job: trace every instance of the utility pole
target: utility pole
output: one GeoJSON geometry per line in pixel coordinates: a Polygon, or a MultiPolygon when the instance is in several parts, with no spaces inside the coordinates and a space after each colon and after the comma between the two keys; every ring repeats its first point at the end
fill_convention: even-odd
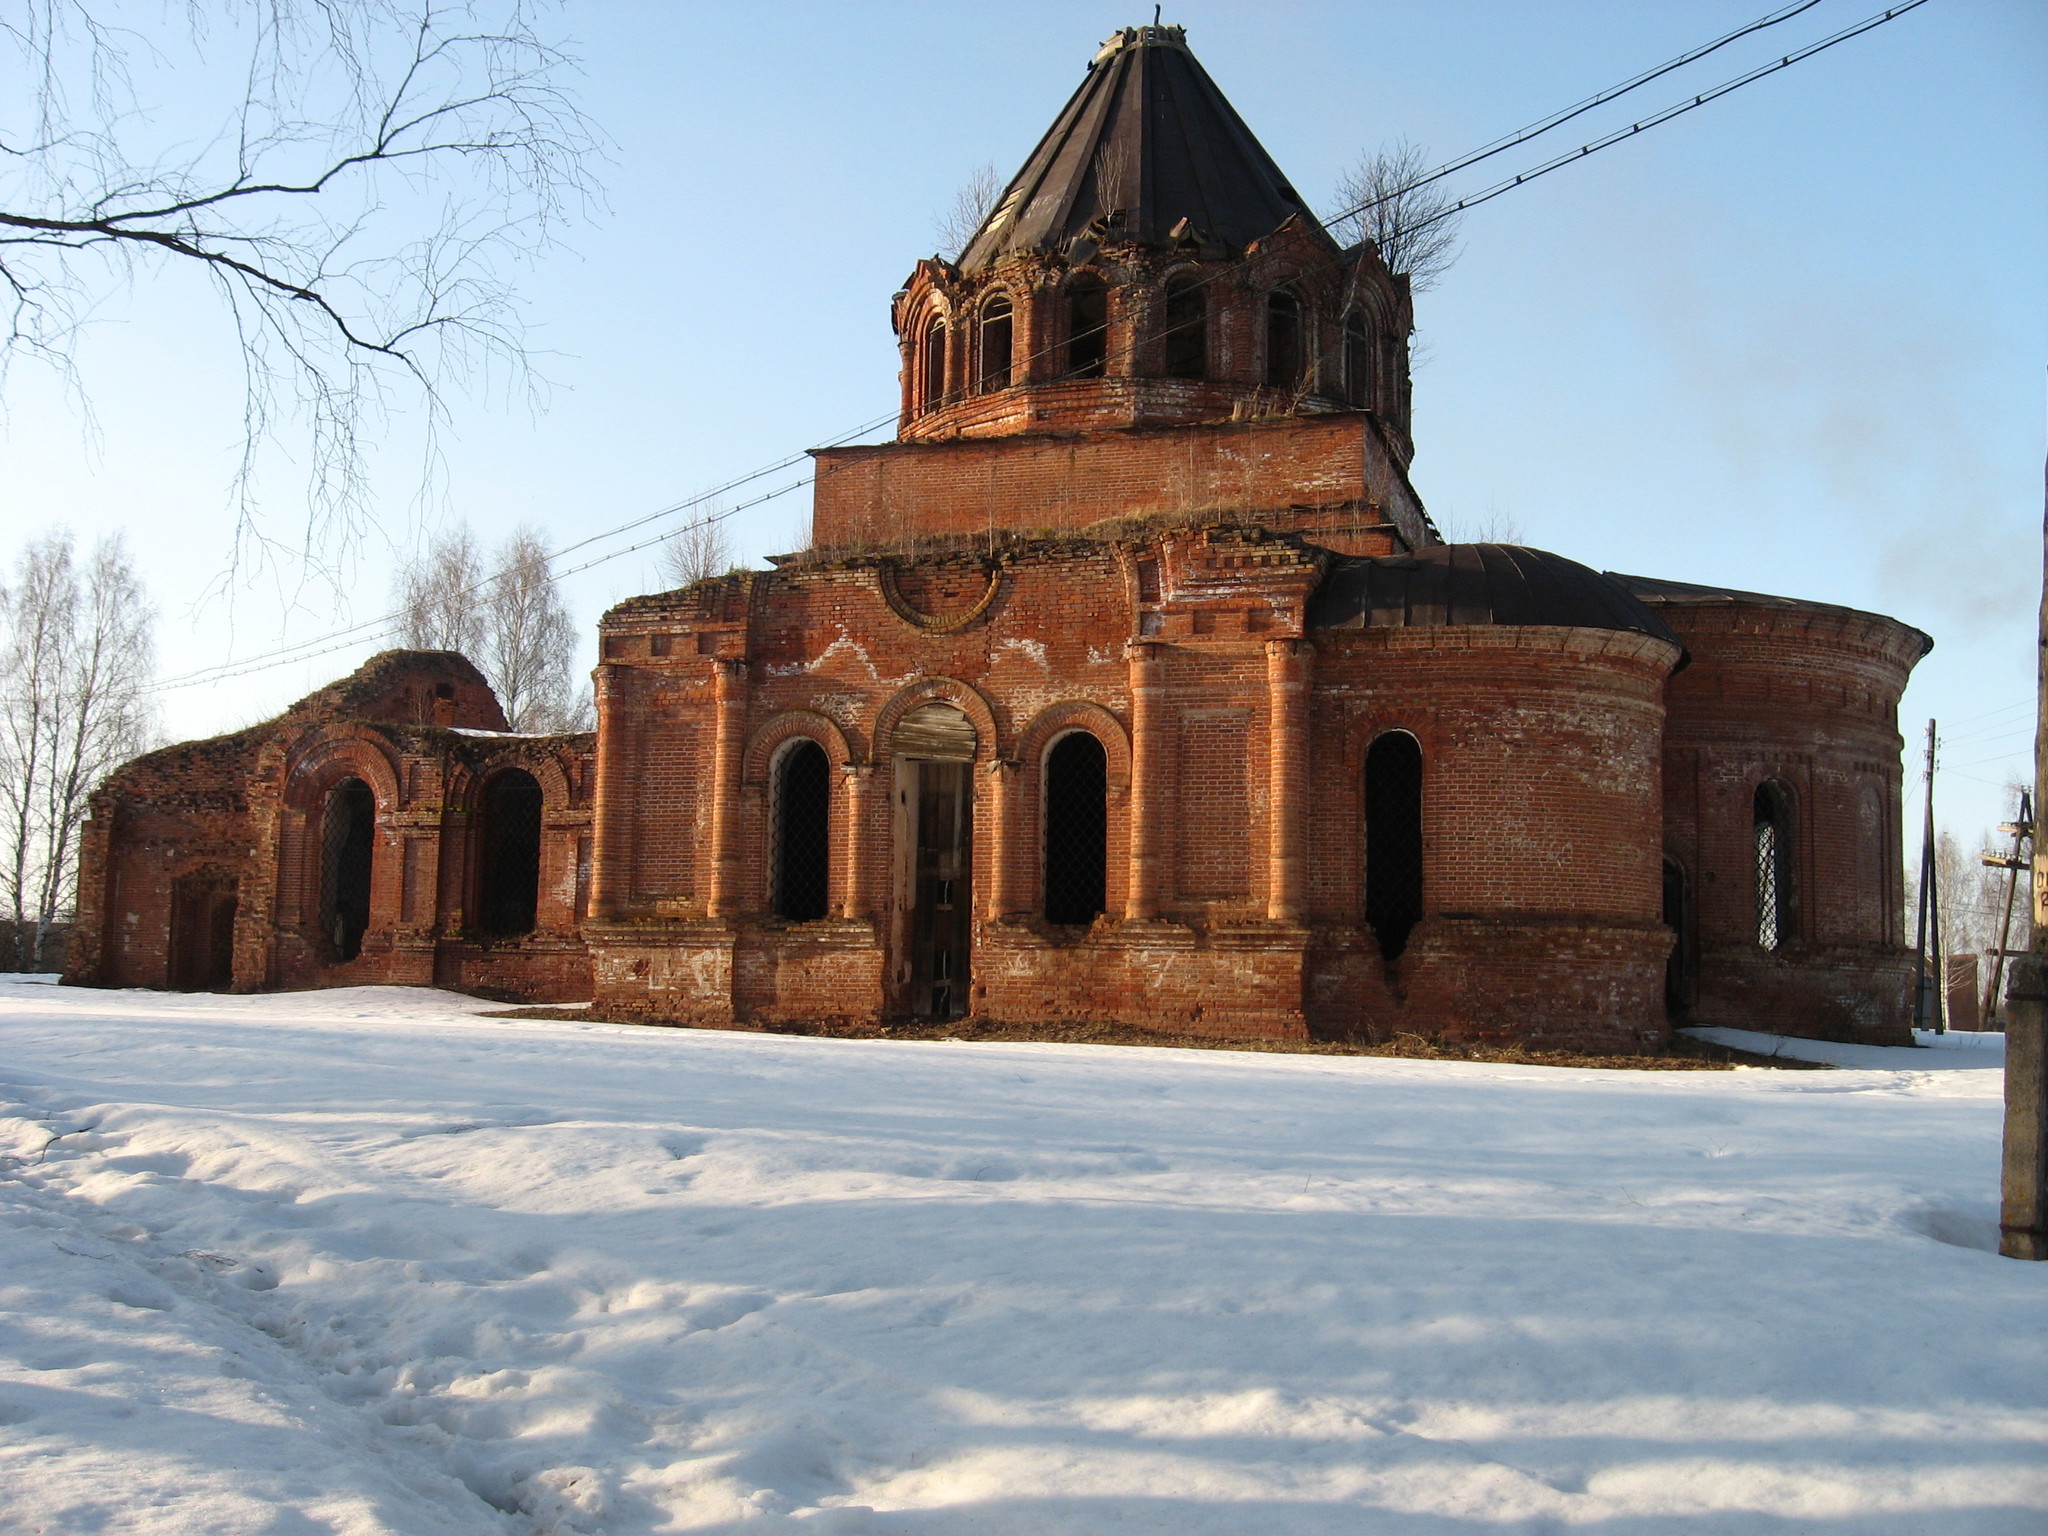
{"type": "Polygon", "coordinates": [[[1941,1032],[1946,977],[1940,974],[1940,920],[1936,874],[1936,838],[1933,801],[1936,743],[1936,721],[1928,720],[1925,753],[1925,811],[1916,925],[1916,963],[1913,1020],[1913,1028],[1941,1032]]]}
{"type": "MultiPolygon", "coordinates": [[[[2044,856],[2045,837],[2033,838],[2032,920],[2029,952],[2014,962],[2007,997],[2005,1112],[2001,1198],[2001,1255],[2017,1259],[2048,1260],[2048,856],[2044,856]]],[[[2043,556],[2044,578],[2037,630],[2037,708],[2033,805],[2037,816],[2048,796],[2048,494],[2044,494],[2043,556]]]]}
{"type": "Polygon", "coordinates": [[[2022,789],[2017,822],[2002,825],[1999,830],[2013,835],[2013,846],[2010,856],[1983,854],[1979,856],[1984,865],[2008,871],[2007,888],[1995,937],[1992,973],[1988,981],[1981,1012],[1984,1027],[1988,1028],[2000,1017],[1999,1002],[2019,873],[2029,866],[2023,854],[2023,844],[2033,836],[2033,815],[2031,794],[2022,789]]]}

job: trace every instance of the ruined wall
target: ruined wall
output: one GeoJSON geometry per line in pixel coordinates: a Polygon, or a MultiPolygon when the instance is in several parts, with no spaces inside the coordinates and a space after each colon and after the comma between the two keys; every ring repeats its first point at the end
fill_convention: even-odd
{"type": "Polygon", "coordinates": [[[1683,1010],[1687,1020],[1873,1043],[1906,1043],[1910,959],[1901,934],[1901,745],[1895,712],[1910,669],[1928,643],[1919,632],[1878,615],[1737,595],[1735,599],[1651,600],[1692,652],[1692,665],[1671,681],[1664,759],[1665,847],[1688,889],[1694,954],[1683,1010]],[[1759,945],[1754,807],[1757,786],[1769,780],[1791,795],[1794,890],[1776,951],[1759,945]]]}
{"type": "Polygon", "coordinates": [[[1356,554],[1437,543],[1397,461],[1368,414],[1348,413],[1117,431],[818,449],[812,542],[823,549],[887,546],[927,536],[1078,530],[1109,520],[1158,518],[1184,525],[1209,519],[1311,532],[1322,546],[1356,554]],[[1399,540],[1381,527],[1391,522],[1399,540]]]}

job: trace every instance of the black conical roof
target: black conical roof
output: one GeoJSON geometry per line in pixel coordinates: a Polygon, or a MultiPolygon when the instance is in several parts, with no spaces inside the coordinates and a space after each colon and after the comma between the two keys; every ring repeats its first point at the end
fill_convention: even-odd
{"type": "Polygon", "coordinates": [[[961,268],[977,270],[1015,252],[1068,252],[1077,241],[1125,240],[1158,245],[1188,238],[1233,252],[1271,234],[1296,214],[1314,224],[1314,216],[1187,47],[1183,29],[1174,25],[1125,28],[1106,42],[1086,77],[962,254],[961,268]]]}

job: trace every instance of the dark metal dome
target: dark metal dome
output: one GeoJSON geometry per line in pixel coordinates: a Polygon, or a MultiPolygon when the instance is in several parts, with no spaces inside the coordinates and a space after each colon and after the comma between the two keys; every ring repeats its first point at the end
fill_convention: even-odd
{"type": "Polygon", "coordinates": [[[1311,629],[1486,625],[1593,628],[1640,633],[1684,649],[1672,629],[1618,580],[1562,556],[1525,546],[1499,544],[1438,545],[1406,556],[1335,557],[1309,604],[1307,620],[1311,629]]]}
{"type": "Polygon", "coordinates": [[[1052,252],[1072,256],[1079,242],[1129,241],[1162,246],[1182,240],[1237,253],[1299,215],[1307,228],[1320,231],[1313,214],[1186,46],[1183,29],[1174,25],[1126,28],[1107,41],[1079,87],[959,258],[962,270],[976,271],[1017,252],[1052,252]]]}

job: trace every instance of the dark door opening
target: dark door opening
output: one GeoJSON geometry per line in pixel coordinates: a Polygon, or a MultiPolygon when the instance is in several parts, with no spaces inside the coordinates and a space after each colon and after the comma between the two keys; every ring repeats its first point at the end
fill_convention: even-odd
{"type": "Polygon", "coordinates": [[[965,1013],[968,998],[971,901],[971,763],[923,760],[909,764],[914,782],[914,858],[911,922],[911,1009],[917,1016],[948,1020],[965,1013]]]}
{"type": "Polygon", "coordinates": [[[1694,937],[1691,894],[1685,871],[1675,860],[1666,859],[1663,866],[1663,922],[1673,930],[1674,940],[1666,965],[1665,996],[1667,1019],[1675,1023],[1683,1020],[1692,1002],[1694,937]]]}
{"type": "Polygon", "coordinates": [[[482,840],[477,907],[478,928],[491,937],[511,937],[526,934],[536,925],[544,793],[536,779],[524,770],[512,769],[497,774],[486,784],[482,800],[482,840]]]}
{"type": "Polygon", "coordinates": [[[1376,935],[1383,957],[1391,961],[1403,953],[1411,932],[1423,916],[1424,853],[1422,827],[1422,760],[1418,742],[1406,732],[1394,731],[1379,736],[1368,750],[1365,775],[1365,917],[1376,935]]]}
{"type": "Polygon", "coordinates": [[[216,875],[187,875],[173,882],[169,986],[180,991],[223,991],[232,987],[234,927],[237,908],[237,881],[232,877],[216,875]]]}
{"type": "Polygon", "coordinates": [[[322,938],[332,962],[346,962],[358,957],[369,921],[373,860],[375,801],[373,792],[361,779],[349,778],[336,785],[326,796],[322,822],[321,894],[320,917],[322,938]]]}

